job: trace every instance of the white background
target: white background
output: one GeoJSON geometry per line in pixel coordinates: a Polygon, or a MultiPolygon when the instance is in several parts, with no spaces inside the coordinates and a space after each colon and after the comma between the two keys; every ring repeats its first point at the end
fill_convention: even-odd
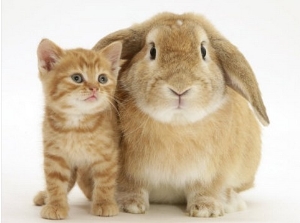
{"type": "Polygon", "coordinates": [[[73,48],[78,47],[91,48],[102,37],[109,33],[147,19],[158,12],[169,11],[178,13],[195,12],[203,14],[233,43],[238,46],[250,63],[257,76],[272,125],[263,129],[263,152],[262,161],[257,176],[256,187],[242,194],[248,205],[247,211],[228,214],[223,217],[214,219],[203,219],[189,218],[184,211],[184,207],[167,205],[153,205],[145,215],[135,215],[123,213],[116,217],[106,218],[91,216],[88,212],[89,204],[77,187],[69,196],[70,214],[67,222],[173,222],[238,221],[300,222],[300,149],[299,145],[300,127],[300,14],[298,0],[283,0],[261,1],[247,0],[221,0],[151,1],[79,0],[2,0],[2,222],[46,222],[39,217],[40,207],[33,206],[32,199],[36,192],[44,187],[44,179],[42,167],[42,146],[41,125],[43,114],[43,98],[41,84],[38,79],[36,49],[41,39],[47,37],[64,48],[73,48]]]}

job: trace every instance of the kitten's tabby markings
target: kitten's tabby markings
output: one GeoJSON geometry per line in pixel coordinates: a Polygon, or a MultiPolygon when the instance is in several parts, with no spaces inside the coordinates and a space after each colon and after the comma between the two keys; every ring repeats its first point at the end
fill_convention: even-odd
{"type": "Polygon", "coordinates": [[[33,200],[36,205],[45,205],[41,212],[41,217],[49,219],[63,219],[67,217],[69,208],[67,200],[67,194],[77,181],[79,186],[87,197],[92,201],[91,214],[105,216],[112,216],[118,214],[118,207],[115,200],[115,188],[117,173],[118,146],[119,138],[113,98],[116,86],[122,45],[120,42],[113,43],[100,52],[82,49],[64,50],[59,47],[49,40],[45,39],[40,44],[38,48],[39,72],[45,95],[45,114],[43,126],[44,148],[44,169],[46,180],[46,191],[39,192],[33,200]]]}

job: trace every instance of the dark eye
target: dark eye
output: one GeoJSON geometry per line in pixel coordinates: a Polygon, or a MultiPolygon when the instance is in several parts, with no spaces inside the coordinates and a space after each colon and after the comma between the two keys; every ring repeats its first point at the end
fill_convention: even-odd
{"type": "Polygon", "coordinates": [[[103,84],[107,83],[108,79],[106,75],[104,74],[100,74],[98,77],[98,82],[102,84],[103,84]]]}
{"type": "Polygon", "coordinates": [[[75,75],[74,73],[71,77],[74,82],[78,83],[82,83],[84,79],[83,78],[81,74],[77,73],[75,75]]]}
{"type": "Polygon", "coordinates": [[[155,60],[156,56],[156,49],[154,44],[152,44],[152,46],[150,50],[150,58],[151,60],[155,60]]]}
{"type": "Polygon", "coordinates": [[[202,58],[205,59],[206,54],[206,50],[204,46],[201,44],[201,50],[202,58]]]}

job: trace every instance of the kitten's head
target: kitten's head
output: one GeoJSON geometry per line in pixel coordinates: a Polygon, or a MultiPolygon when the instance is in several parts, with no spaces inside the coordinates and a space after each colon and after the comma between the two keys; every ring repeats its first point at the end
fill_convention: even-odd
{"type": "Polygon", "coordinates": [[[39,45],[37,50],[38,60],[39,75],[43,85],[46,101],[46,105],[58,111],[74,114],[93,114],[104,110],[110,107],[110,103],[112,103],[116,87],[119,68],[120,57],[123,45],[119,42],[115,42],[98,52],[90,50],[80,49],[64,50],[49,40],[44,38],[39,45]]]}

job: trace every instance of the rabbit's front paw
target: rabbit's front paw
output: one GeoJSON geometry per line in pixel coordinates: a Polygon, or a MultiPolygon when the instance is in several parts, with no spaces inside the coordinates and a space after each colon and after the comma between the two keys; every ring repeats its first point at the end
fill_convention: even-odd
{"type": "Polygon", "coordinates": [[[196,202],[194,202],[191,204],[190,204],[188,208],[189,216],[194,217],[216,217],[224,215],[224,210],[222,204],[215,200],[216,199],[211,198],[207,197],[209,198],[204,198],[200,199],[196,202]]]}
{"type": "Polygon", "coordinates": [[[146,212],[147,206],[143,198],[137,197],[130,197],[132,198],[123,199],[119,202],[122,210],[129,213],[138,214],[144,214],[146,212]]]}

